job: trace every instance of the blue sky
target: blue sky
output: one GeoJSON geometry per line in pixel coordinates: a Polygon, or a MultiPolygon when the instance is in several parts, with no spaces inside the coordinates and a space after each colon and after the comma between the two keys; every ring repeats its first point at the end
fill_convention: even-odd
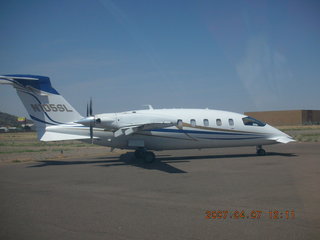
{"type": "MultiPolygon", "coordinates": [[[[92,96],[96,113],[122,111],[133,109],[141,109],[146,104],[151,104],[156,108],[168,108],[175,107],[224,109],[237,112],[252,111],[297,109],[320,109],[319,93],[320,87],[320,1],[265,1],[261,0],[231,1],[157,1],[153,0],[143,1],[76,0],[64,1],[31,0],[27,1],[2,0],[0,4],[0,74],[33,74],[49,76],[54,87],[81,113],[85,113],[87,100],[92,96]]],[[[0,111],[21,115],[27,115],[14,90],[10,86],[0,85],[0,111]]]]}

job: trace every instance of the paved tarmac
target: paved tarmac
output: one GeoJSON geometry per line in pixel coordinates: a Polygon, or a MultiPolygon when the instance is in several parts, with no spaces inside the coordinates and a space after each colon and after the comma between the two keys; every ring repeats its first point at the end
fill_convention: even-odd
{"type": "Polygon", "coordinates": [[[171,151],[157,152],[158,157],[161,161],[151,164],[144,164],[131,159],[132,153],[120,155],[106,153],[105,157],[86,159],[74,159],[51,161],[40,161],[23,164],[0,165],[0,239],[42,239],[140,239],[294,239],[320,239],[320,195],[319,191],[320,175],[320,143],[292,143],[285,145],[265,146],[269,154],[262,157],[255,156],[255,147],[201,150],[171,151]],[[271,218],[268,211],[272,212],[271,218]],[[223,213],[214,212],[219,210],[223,213]]]}

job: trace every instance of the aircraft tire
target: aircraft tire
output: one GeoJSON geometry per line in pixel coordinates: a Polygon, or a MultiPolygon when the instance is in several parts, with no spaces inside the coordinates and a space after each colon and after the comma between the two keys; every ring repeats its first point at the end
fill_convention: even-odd
{"type": "Polygon", "coordinates": [[[135,158],[140,159],[144,158],[144,156],[146,152],[144,149],[138,148],[134,153],[135,158]]]}
{"type": "Polygon", "coordinates": [[[148,152],[150,151],[146,152],[145,152],[143,160],[144,163],[150,163],[154,162],[155,158],[155,154],[152,152],[148,152]]]}
{"type": "Polygon", "coordinates": [[[257,151],[257,155],[260,156],[265,156],[266,155],[266,151],[265,150],[261,148],[262,149],[258,149],[257,151]]]}

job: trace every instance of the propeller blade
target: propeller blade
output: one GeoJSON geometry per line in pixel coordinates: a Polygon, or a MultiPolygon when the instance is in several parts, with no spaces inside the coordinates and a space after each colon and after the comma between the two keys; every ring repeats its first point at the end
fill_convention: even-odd
{"type": "Polygon", "coordinates": [[[90,134],[91,144],[93,144],[93,126],[91,123],[90,128],[90,134]]]}
{"type": "Polygon", "coordinates": [[[87,103],[87,107],[86,112],[87,117],[78,121],[77,122],[86,126],[90,125],[89,126],[90,134],[91,144],[93,144],[93,127],[95,124],[95,116],[93,115],[92,104],[92,99],[91,97],[89,103],[87,103]]]}
{"type": "Polygon", "coordinates": [[[88,118],[89,114],[89,106],[87,102],[87,108],[86,115],[88,118]]]}
{"type": "Polygon", "coordinates": [[[89,109],[90,115],[91,117],[93,113],[92,106],[92,98],[90,98],[90,108],[89,109]]]}

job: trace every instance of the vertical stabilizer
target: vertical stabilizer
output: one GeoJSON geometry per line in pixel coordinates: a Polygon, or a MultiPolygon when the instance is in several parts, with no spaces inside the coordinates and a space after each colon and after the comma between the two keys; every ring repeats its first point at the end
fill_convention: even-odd
{"type": "Polygon", "coordinates": [[[0,83],[12,85],[17,89],[17,93],[32,119],[36,125],[39,139],[42,137],[45,132],[47,126],[52,126],[62,124],[68,124],[83,118],[51,85],[49,77],[32,75],[5,75],[0,77],[0,83]]]}

